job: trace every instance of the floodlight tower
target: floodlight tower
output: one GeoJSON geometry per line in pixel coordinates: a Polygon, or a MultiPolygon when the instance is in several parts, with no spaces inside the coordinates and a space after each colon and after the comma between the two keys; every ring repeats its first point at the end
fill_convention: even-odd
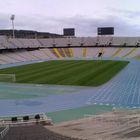
{"type": "Polygon", "coordinates": [[[13,38],[15,38],[15,34],[14,27],[14,23],[15,15],[12,14],[10,18],[10,19],[12,23],[13,34],[13,38]]]}

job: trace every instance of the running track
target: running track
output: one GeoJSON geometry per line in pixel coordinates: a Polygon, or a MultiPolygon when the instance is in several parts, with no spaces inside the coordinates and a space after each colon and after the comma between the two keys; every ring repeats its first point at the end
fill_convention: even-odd
{"type": "Polygon", "coordinates": [[[74,93],[59,94],[57,95],[53,94],[45,97],[36,98],[34,99],[14,100],[0,100],[0,116],[15,115],[26,114],[37,113],[46,112],[50,112],[73,108],[81,107],[83,106],[95,104],[112,105],[117,107],[121,107],[136,108],[140,107],[140,61],[132,60],[130,60],[130,62],[128,66],[124,69],[115,77],[103,86],[92,88],[86,88],[81,90],[74,93]]]}

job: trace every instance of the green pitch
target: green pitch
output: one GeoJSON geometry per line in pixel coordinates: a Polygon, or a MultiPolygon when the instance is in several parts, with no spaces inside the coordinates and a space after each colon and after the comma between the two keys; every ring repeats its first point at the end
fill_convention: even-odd
{"type": "Polygon", "coordinates": [[[16,82],[19,83],[26,83],[45,84],[49,84],[66,85],[70,85],[89,86],[98,86],[103,84],[110,80],[113,77],[129,63],[130,62],[124,61],[114,61],[106,60],[108,61],[102,60],[97,61],[91,60],[62,60],[56,61],[51,61],[39,63],[20,66],[14,67],[0,70],[0,74],[15,74],[16,76],[16,82]]]}

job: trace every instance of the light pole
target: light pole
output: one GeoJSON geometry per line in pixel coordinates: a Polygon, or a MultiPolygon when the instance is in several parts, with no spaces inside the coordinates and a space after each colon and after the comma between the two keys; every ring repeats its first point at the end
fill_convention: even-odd
{"type": "Polygon", "coordinates": [[[14,27],[14,23],[15,15],[11,15],[10,19],[12,22],[13,35],[13,38],[15,38],[15,34],[14,27]]]}

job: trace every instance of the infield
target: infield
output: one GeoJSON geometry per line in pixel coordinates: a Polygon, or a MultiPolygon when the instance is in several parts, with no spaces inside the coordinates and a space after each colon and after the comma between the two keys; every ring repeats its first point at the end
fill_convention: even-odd
{"type": "Polygon", "coordinates": [[[113,77],[126,66],[129,62],[127,61],[121,61],[101,60],[62,60],[56,61],[58,60],[53,60],[51,61],[38,63],[21,66],[14,67],[0,70],[0,74],[15,74],[16,76],[16,82],[19,83],[26,83],[45,84],[68,85],[85,86],[98,86],[103,84],[110,80],[113,77]]]}

